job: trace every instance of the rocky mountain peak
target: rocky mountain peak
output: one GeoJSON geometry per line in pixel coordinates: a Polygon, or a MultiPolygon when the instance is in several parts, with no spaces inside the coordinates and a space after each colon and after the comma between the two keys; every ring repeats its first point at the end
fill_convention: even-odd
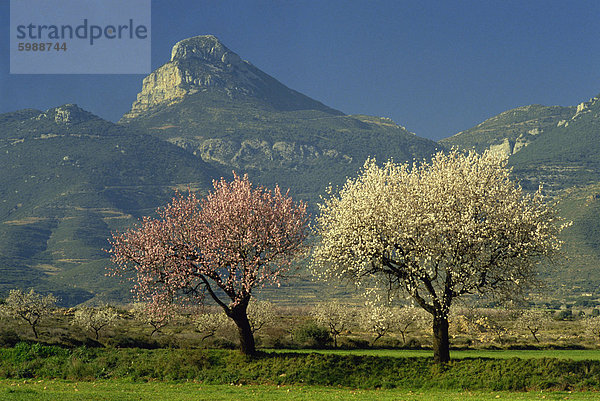
{"type": "Polygon", "coordinates": [[[171,52],[171,62],[182,60],[197,60],[204,63],[231,65],[238,65],[242,63],[241,59],[238,55],[231,51],[225,46],[213,35],[203,35],[182,40],[174,45],[171,52]]]}
{"type": "Polygon", "coordinates": [[[250,97],[258,99],[280,110],[319,110],[339,115],[343,114],[324,105],[287,87],[275,79],[241,58],[212,35],[202,35],[182,40],[173,46],[170,61],[154,71],[143,80],[142,90],[138,95],[129,112],[123,116],[122,122],[126,122],[159,108],[166,107],[179,103],[189,96],[208,91],[219,92],[231,99],[239,97],[250,97]]]}

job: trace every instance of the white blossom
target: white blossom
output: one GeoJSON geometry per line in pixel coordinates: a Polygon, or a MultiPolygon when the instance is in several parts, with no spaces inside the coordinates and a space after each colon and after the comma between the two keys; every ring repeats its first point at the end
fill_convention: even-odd
{"type": "Polygon", "coordinates": [[[543,200],[541,189],[531,195],[524,193],[520,186],[511,180],[506,160],[488,152],[482,155],[472,152],[465,154],[453,149],[449,154],[437,153],[430,163],[396,164],[390,161],[380,167],[371,159],[367,160],[357,178],[350,178],[338,192],[330,188],[320,208],[317,224],[320,241],[313,253],[312,268],[316,275],[323,278],[335,277],[348,279],[366,288],[378,285],[397,293],[405,292],[421,307],[433,315],[435,324],[445,326],[446,338],[448,313],[453,300],[470,293],[499,298],[516,298],[534,281],[537,263],[559,251],[562,242],[556,238],[565,224],[558,218],[556,208],[543,200]]]}

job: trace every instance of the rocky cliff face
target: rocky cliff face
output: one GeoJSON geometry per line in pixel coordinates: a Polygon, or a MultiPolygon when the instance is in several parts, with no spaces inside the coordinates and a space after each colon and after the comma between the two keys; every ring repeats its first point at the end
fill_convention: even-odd
{"type": "Polygon", "coordinates": [[[285,141],[274,142],[256,138],[240,140],[236,140],[221,138],[211,138],[207,139],[174,137],[167,140],[185,149],[202,158],[204,161],[224,166],[230,166],[236,168],[262,170],[267,166],[279,168],[287,168],[295,170],[312,165],[322,159],[338,163],[347,164],[352,162],[352,156],[342,154],[334,149],[323,149],[314,145],[285,141]]]}
{"type": "MultiPolygon", "coordinates": [[[[570,120],[576,120],[589,113],[596,114],[592,117],[599,117],[600,101],[600,95],[590,99],[588,102],[583,102],[578,104],[575,115],[570,120]]],[[[568,125],[567,121],[564,125],[568,125]]]]}
{"type": "Polygon", "coordinates": [[[171,60],[153,72],[143,80],[143,87],[131,109],[123,118],[125,122],[156,109],[176,104],[188,96],[207,91],[218,91],[226,94],[231,98],[247,96],[260,99],[277,109],[286,110],[301,110],[305,109],[327,111],[336,114],[342,114],[287,87],[241,58],[221,43],[215,36],[207,35],[185,39],[175,44],[171,52],[171,60]]]}

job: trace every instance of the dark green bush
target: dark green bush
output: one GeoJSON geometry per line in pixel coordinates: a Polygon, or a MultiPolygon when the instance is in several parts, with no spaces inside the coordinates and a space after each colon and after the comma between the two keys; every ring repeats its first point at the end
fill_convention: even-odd
{"type": "Polygon", "coordinates": [[[403,347],[403,348],[408,349],[422,349],[423,347],[419,339],[415,338],[411,338],[407,340],[403,347]]]}
{"type": "Polygon", "coordinates": [[[370,342],[366,340],[362,339],[352,338],[348,338],[343,342],[341,346],[342,348],[351,349],[365,349],[370,348],[370,342]]]}
{"type": "Polygon", "coordinates": [[[22,340],[21,339],[17,333],[13,330],[11,329],[7,329],[9,330],[4,330],[0,332],[0,347],[13,347],[18,343],[22,340]]]}
{"type": "Polygon", "coordinates": [[[298,344],[304,347],[322,349],[330,345],[333,341],[328,329],[317,325],[313,323],[309,323],[300,327],[293,332],[293,337],[298,344]]]}
{"type": "Polygon", "coordinates": [[[559,320],[572,320],[574,317],[571,309],[567,309],[565,310],[561,310],[557,315],[556,319],[559,320]]]}
{"type": "Polygon", "coordinates": [[[213,348],[232,350],[238,348],[237,344],[236,344],[231,341],[224,338],[216,338],[210,343],[213,348]]]}

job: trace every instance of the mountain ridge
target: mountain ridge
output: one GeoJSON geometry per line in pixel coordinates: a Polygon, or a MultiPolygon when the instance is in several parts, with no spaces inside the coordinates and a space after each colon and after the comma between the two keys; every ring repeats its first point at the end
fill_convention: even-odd
{"type": "Polygon", "coordinates": [[[446,147],[456,146],[463,149],[472,148],[480,153],[488,149],[507,156],[513,155],[535,140],[545,131],[553,128],[562,121],[569,119],[575,114],[576,109],[573,105],[569,107],[557,106],[547,106],[536,104],[532,105],[522,106],[505,111],[482,122],[473,127],[438,141],[446,147]]]}
{"type": "MultiPolygon", "coordinates": [[[[0,115],[0,253],[0,271],[7,280],[0,285],[0,294],[17,286],[56,293],[69,305],[89,300],[127,300],[129,288],[103,275],[109,262],[103,250],[111,231],[125,229],[170,200],[175,189],[207,192],[213,178],[228,177],[232,170],[248,174],[253,182],[271,187],[276,184],[309,203],[313,213],[327,187],[343,185],[347,176],[354,176],[368,156],[381,162],[391,158],[398,162],[425,160],[444,146],[480,150],[491,148],[508,156],[515,175],[526,189],[536,189],[540,180],[548,183],[556,199],[561,199],[566,215],[577,223],[564,232],[568,251],[577,255],[575,264],[557,268],[545,267],[543,274],[563,280],[559,290],[567,297],[582,291],[594,292],[595,282],[590,281],[600,255],[600,243],[585,236],[600,231],[600,218],[596,218],[600,196],[600,99],[596,97],[572,107],[528,105],[509,110],[438,143],[417,136],[388,118],[359,115],[347,115],[294,91],[239,57],[212,36],[200,36],[177,42],[171,52],[171,60],[144,79],[139,96],[117,125],[71,103],[44,110],[26,109],[0,115]]],[[[306,279],[295,283],[313,297],[326,295],[327,291],[306,279]]]]}

